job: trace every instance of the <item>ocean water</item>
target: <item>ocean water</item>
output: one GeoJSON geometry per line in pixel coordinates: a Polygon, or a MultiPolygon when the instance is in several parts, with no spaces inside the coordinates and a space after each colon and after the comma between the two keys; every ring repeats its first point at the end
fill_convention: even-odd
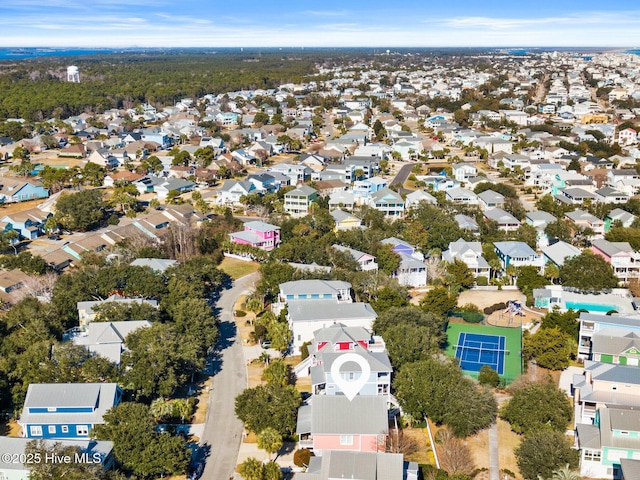
{"type": "Polygon", "coordinates": [[[0,48],[0,60],[18,60],[41,57],[74,56],[94,55],[95,54],[113,53],[117,51],[112,49],[91,49],[71,48],[67,49],[61,48],[0,48]]]}

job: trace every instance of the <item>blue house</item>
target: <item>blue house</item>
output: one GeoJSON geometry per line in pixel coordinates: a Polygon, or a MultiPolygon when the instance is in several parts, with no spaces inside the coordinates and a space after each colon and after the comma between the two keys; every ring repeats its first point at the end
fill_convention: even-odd
{"type": "Polygon", "coordinates": [[[22,212],[16,212],[12,214],[6,215],[0,219],[0,222],[4,222],[11,225],[11,229],[15,230],[19,233],[21,238],[31,240],[41,235],[43,231],[43,226],[48,217],[52,215],[51,213],[43,211],[37,208],[33,208],[22,212]]]}
{"type": "Polygon", "coordinates": [[[11,203],[44,198],[48,198],[50,192],[36,181],[27,180],[19,178],[4,177],[0,177],[0,203],[11,203]]]}
{"type": "Polygon", "coordinates": [[[382,240],[380,243],[387,245],[392,245],[393,249],[391,250],[395,253],[402,255],[410,256],[414,256],[417,258],[423,259],[424,257],[421,253],[417,252],[415,248],[407,242],[404,241],[395,237],[390,237],[382,240]]]}
{"type": "Polygon", "coordinates": [[[25,437],[30,438],[52,438],[56,439],[79,438],[88,438],[90,430],[96,425],[104,423],[103,416],[111,408],[119,404],[122,399],[122,389],[115,383],[66,383],[64,384],[30,384],[27,393],[22,413],[18,422],[21,426],[25,437]]]}

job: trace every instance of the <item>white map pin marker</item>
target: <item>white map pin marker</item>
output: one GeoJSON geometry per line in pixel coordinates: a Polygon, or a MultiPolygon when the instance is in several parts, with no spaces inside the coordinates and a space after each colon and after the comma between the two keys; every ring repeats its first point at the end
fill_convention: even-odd
{"type": "Polygon", "coordinates": [[[347,353],[339,356],[333,363],[331,369],[331,375],[334,382],[342,391],[350,402],[357,395],[369,379],[371,371],[370,366],[366,359],[359,355],[354,353],[347,353]],[[361,368],[361,374],[356,380],[349,380],[342,377],[340,369],[346,362],[356,362],[361,368]]]}

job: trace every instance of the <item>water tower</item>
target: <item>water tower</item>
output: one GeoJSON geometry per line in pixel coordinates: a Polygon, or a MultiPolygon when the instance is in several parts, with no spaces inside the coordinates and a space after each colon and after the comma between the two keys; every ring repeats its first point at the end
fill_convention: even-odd
{"type": "Polygon", "coordinates": [[[67,81],[69,82],[76,83],[80,83],[79,70],[80,69],[76,66],[68,66],[67,69],[67,81]]]}

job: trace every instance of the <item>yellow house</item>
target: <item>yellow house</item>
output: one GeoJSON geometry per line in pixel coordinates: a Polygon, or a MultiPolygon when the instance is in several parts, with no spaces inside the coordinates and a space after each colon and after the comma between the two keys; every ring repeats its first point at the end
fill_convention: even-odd
{"type": "Polygon", "coordinates": [[[581,121],[582,124],[603,124],[608,123],[609,119],[608,114],[587,114],[582,116],[581,121]]]}
{"type": "Polygon", "coordinates": [[[335,224],[334,230],[335,232],[347,230],[355,228],[363,228],[361,219],[351,214],[339,209],[331,211],[331,216],[333,217],[335,224]]]}

